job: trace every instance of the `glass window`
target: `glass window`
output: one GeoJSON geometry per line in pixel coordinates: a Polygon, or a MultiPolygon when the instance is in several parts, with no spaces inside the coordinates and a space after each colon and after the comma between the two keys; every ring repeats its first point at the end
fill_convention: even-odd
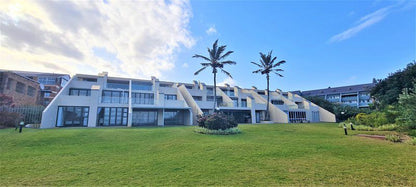
{"type": "Polygon", "coordinates": [[[195,101],[202,101],[202,96],[192,96],[195,101]]]}
{"type": "Polygon", "coordinates": [[[124,107],[99,107],[97,111],[97,124],[100,126],[126,126],[127,124],[127,115],[128,109],[124,107]]]}
{"type": "Polygon", "coordinates": [[[95,78],[79,77],[76,79],[79,81],[93,82],[97,82],[97,79],[95,78]]]}
{"type": "Polygon", "coordinates": [[[118,89],[123,89],[128,90],[129,88],[129,82],[127,81],[110,80],[109,80],[107,80],[107,88],[118,89]]]}
{"type": "Polygon", "coordinates": [[[167,94],[165,96],[165,100],[177,100],[177,95],[173,95],[167,94]]]}
{"type": "Polygon", "coordinates": [[[132,116],[132,125],[135,126],[142,126],[149,125],[153,126],[157,125],[157,111],[153,110],[134,110],[132,116]]]}
{"type": "Polygon", "coordinates": [[[241,99],[241,107],[247,107],[247,99],[241,99]]]}
{"type": "Polygon", "coordinates": [[[19,93],[25,93],[25,84],[21,83],[22,82],[18,82],[16,83],[16,87],[15,91],[19,93]]]}
{"type": "Polygon", "coordinates": [[[132,103],[135,104],[148,104],[153,105],[154,103],[154,97],[153,93],[133,93],[132,96],[132,103]]]}
{"type": "Polygon", "coordinates": [[[167,125],[184,125],[184,111],[182,110],[165,110],[164,115],[164,124],[167,125]]]}
{"type": "Polygon", "coordinates": [[[213,101],[214,99],[214,97],[212,96],[207,96],[207,101],[213,101]]]}
{"type": "Polygon", "coordinates": [[[12,84],[14,80],[10,78],[8,78],[7,81],[6,89],[7,89],[11,90],[12,84]]]}
{"type": "Polygon", "coordinates": [[[27,95],[32,96],[36,95],[35,94],[36,89],[34,87],[30,86],[28,86],[27,93],[27,95]]]}
{"type": "Polygon", "coordinates": [[[91,94],[91,90],[89,89],[84,89],[70,88],[70,91],[69,95],[78,96],[90,96],[91,94]]]}
{"type": "Polygon", "coordinates": [[[57,123],[56,126],[59,127],[77,126],[78,127],[87,126],[88,124],[89,107],[75,106],[59,106],[58,109],[57,123]]]}
{"type": "Polygon", "coordinates": [[[133,81],[132,84],[132,90],[144,90],[151,91],[153,87],[153,83],[151,82],[143,82],[133,81]]]}

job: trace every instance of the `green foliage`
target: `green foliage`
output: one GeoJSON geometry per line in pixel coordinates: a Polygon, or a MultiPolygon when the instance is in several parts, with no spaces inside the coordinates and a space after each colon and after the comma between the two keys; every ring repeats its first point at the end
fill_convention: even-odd
{"type": "Polygon", "coordinates": [[[304,98],[332,113],[336,115],[336,119],[339,121],[344,121],[350,118],[355,116],[360,113],[368,113],[372,112],[368,109],[362,108],[358,108],[346,105],[341,105],[337,103],[332,103],[320,97],[312,96],[314,97],[306,97],[304,98]]]}
{"type": "Polygon", "coordinates": [[[416,129],[416,80],[413,84],[414,88],[412,89],[404,89],[402,93],[399,97],[399,108],[398,106],[399,111],[399,115],[396,119],[397,123],[400,125],[405,127],[409,129],[416,129]]]}
{"type": "Polygon", "coordinates": [[[416,137],[412,137],[412,138],[405,142],[407,143],[411,145],[412,145],[416,146],[416,137]]]}
{"type": "Polygon", "coordinates": [[[386,140],[393,142],[401,142],[401,139],[399,135],[391,134],[389,134],[385,136],[386,140]]]}
{"type": "Polygon", "coordinates": [[[368,126],[374,127],[378,127],[387,124],[389,124],[389,120],[388,120],[385,112],[380,112],[376,111],[371,113],[370,114],[360,113],[355,116],[355,118],[351,118],[350,121],[354,123],[354,124],[368,126]]]}
{"type": "Polygon", "coordinates": [[[1,111],[0,112],[0,128],[14,127],[23,119],[21,114],[15,112],[1,111]]]}
{"type": "Polygon", "coordinates": [[[199,116],[198,119],[198,126],[204,128],[206,128],[212,130],[225,130],[230,128],[234,128],[238,126],[238,123],[234,120],[232,116],[228,116],[224,114],[220,113],[215,113],[205,116],[199,116]]]}
{"type": "Polygon", "coordinates": [[[402,70],[398,70],[397,72],[391,74],[386,78],[378,82],[375,87],[371,90],[371,94],[376,100],[375,104],[376,108],[382,109],[389,105],[394,104],[398,102],[398,98],[403,89],[408,88],[410,89],[415,87],[412,84],[413,81],[416,80],[416,61],[412,61],[414,62],[408,64],[406,68],[402,70]]]}
{"type": "Polygon", "coordinates": [[[217,130],[213,130],[205,128],[197,127],[194,131],[198,133],[204,134],[219,135],[228,135],[237,134],[241,133],[240,129],[236,128],[238,127],[233,128],[229,128],[224,130],[221,129],[217,130]]]}

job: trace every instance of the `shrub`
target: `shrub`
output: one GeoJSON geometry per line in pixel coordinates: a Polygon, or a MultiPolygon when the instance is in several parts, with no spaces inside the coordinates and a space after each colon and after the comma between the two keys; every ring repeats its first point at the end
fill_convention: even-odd
{"type": "Polygon", "coordinates": [[[416,138],[414,137],[405,142],[407,143],[411,145],[412,145],[416,146],[416,138]]]}
{"type": "Polygon", "coordinates": [[[22,118],[21,114],[15,112],[1,111],[0,112],[0,128],[13,127],[15,127],[22,119],[22,118]]]}
{"type": "Polygon", "coordinates": [[[198,126],[209,129],[214,130],[219,130],[219,129],[223,130],[236,127],[238,126],[238,124],[233,118],[220,113],[216,113],[206,116],[200,116],[198,120],[198,126]]]}
{"type": "Polygon", "coordinates": [[[386,140],[388,140],[392,142],[401,142],[400,136],[399,135],[389,134],[385,136],[386,140]]]}
{"type": "Polygon", "coordinates": [[[398,127],[398,125],[394,124],[386,124],[388,125],[383,125],[378,127],[377,130],[382,131],[393,131],[397,129],[398,127]]]}
{"type": "Polygon", "coordinates": [[[218,129],[220,130],[214,130],[205,128],[197,127],[199,128],[195,128],[195,132],[203,134],[220,135],[225,135],[238,134],[242,132],[236,127],[234,128],[229,128],[224,130],[218,129]]]}
{"type": "Polygon", "coordinates": [[[355,125],[354,128],[359,131],[374,131],[375,129],[369,126],[361,125],[355,125]]]}

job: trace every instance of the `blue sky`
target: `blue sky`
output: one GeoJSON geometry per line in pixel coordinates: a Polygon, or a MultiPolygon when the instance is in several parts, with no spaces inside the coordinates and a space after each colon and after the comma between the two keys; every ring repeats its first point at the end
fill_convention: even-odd
{"type": "Polygon", "coordinates": [[[280,67],[285,70],[282,77],[271,76],[271,89],[279,88],[285,91],[314,89],[372,82],[373,78],[384,78],[390,73],[403,68],[416,58],[416,1],[218,1],[74,1],[9,1],[0,4],[0,56],[2,69],[12,69],[49,72],[95,74],[106,70],[112,76],[143,78],[148,79],[153,75],[162,80],[178,82],[191,82],[196,79],[209,84],[213,83],[212,73],[208,69],[196,76],[192,74],[200,68],[201,59],[190,58],[195,54],[207,55],[207,50],[217,38],[221,45],[227,45],[227,49],[235,52],[227,59],[236,61],[237,65],[224,67],[232,74],[234,79],[229,79],[223,74],[219,74],[218,83],[226,82],[244,87],[257,86],[260,90],[266,87],[265,76],[250,73],[256,68],[249,62],[259,60],[259,52],[265,53],[271,50],[278,59],[288,61],[280,67]]]}
{"type": "MultiPolygon", "coordinates": [[[[184,81],[188,80],[190,75],[200,67],[200,60],[188,58],[194,53],[207,54],[206,49],[218,38],[221,44],[227,44],[227,49],[235,51],[229,58],[236,61],[238,65],[226,67],[232,74],[236,84],[248,87],[255,85],[259,88],[266,88],[265,76],[250,73],[256,68],[249,61],[259,61],[259,51],[264,53],[273,50],[273,55],[277,56],[278,60],[284,60],[288,62],[282,65],[284,77],[272,76],[271,88],[280,88],[284,90],[304,90],[372,82],[372,78],[384,78],[390,73],[404,67],[408,63],[415,59],[415,6],[406,4],[410,2],[399,3],[391,1],[386,2],[370,1],[340,1],[336,2],[322,1],[307,2],[303,1],[262,1],[258,2],[238,1],[225,2],[221,1],[191,1],[194,15],[190,23],[190,28],[198,43],[194,48],[181,51],[178,57],[179,61],[187,62],[189,67],[183,71],[176,71],[168,75],[184,81]],[[331,37],[343,32],[360,24],[359,20],[365,16],[384,8],[391,7],[386,14],[376,16],[382,17],[381,20],[365,28],[348,38],[341,41],[331,41],[331,37]],[[207,35],[206,30],[215,26],[217,33],[207,35]]],[[[210,71],[206,71],[192,78],[205,82],[212,83],[212,75],[210,71]]],[[[220,75],[220,80],[224,80],[226,75],[220,75]]]]}

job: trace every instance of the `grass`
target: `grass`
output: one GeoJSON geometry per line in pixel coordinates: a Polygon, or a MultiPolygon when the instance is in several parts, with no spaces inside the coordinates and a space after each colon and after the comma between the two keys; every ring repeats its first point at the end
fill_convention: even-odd
{"type": "Polygon", "coordinates": [[[383,185],[404,186],[416,186],[416,146],[343,134],[343,130],[335,124],[266,124],[262,125],[240,125],[241,134],[224,136],[199,134],[192,131],[194,127],[138,128],[77,128],[55,129],[25,129],[21,135],[10,129],[0,129],[0,186],[13,185],[54,185],[98,186],[107,185],[148,185],[200,186],[213,185],[230,186],[311,185],[378,186],[383,185]]]}

